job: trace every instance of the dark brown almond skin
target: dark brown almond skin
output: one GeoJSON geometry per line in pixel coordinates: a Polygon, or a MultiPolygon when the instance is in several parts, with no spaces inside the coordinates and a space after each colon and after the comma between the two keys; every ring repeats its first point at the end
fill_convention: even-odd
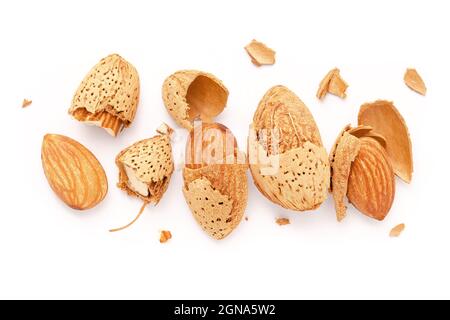
{"type": "Polygon", "coordinates": [[[387,215],[392,205],[395,194],[395,185],[393,169],[386,151],[377,141],[371,138],[361,138],[361,145],[359,154],[355,159],[352,165],[349,178],[347,196],[350,202],[360,211],[364,214],[381,222],[387,215]]]}

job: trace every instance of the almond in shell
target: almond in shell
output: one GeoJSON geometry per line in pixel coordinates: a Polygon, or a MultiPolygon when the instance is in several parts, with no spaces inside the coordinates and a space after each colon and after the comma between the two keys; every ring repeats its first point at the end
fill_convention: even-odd
{"type": "Polygon", "coordinates": [[[247,203],[248,192],[246,171],[248,167],[244,156],[238,149],[236,141],[229,129],[218,123],[197,125],[190,133],[186,150],[186,161],[183,173],[184,182],[183,193],[194,217],[204,231],[215,239],[220,240],[228,236],[239,224],[242,219],[247,203]]]}
{"type": "Polygon", "coordinates": [[[330,168],[327,153],[323,146],[318,128],[308,108],[294,93],[284,86],[277,86],[270,89],[262,99],[255,113],[250,132],[248,146],[250,168],[255,184],[262,194],[271,201],[287,209],[302,211],[316,209],[326,200],[330,181],[330,168]]]}
{"type": "Polygon", "coordinates": [[[124,128],[129,126],[134,120],[138,105],[140,92],[140,83],[138,73],[134,66],[117,54],[112,54],[102,60],[91,69],[91,71],[87,74],[77,90],[73,98],[69,113],[73,118],[84,123],[98,126],[104,128],[107,132],[113,136],[117,136],[124,128]]]}
{"type": "Polygon", "coordinates": [[[162,95],[165,106],[171,116],[173,117],[177,124],[189,130],[193,129],[193,120],[200,119],[205,122],[213,122],[214,118],[223,111],[227,103],[229,93],[224,84],[216,77],[210,73],[194,70],[182,70],[171,75],[164,81],[162,89],[162,95]]]}
{"type": "Polygon", "coordinates": [[[394,175],[391,163],[385,148],[386,142],[385,138],[379,134],[374,132],[372,128],[368,126],[360,126],[356,128],[352,128],[348,124],[344,129],[339,136],[330,154],[331,172],[331,189],[335,203],[336,213],[338,221],[342,221],[346,215],[346,209],[345,200],[346,198],[360,211],[366,215],[378,220],[383,220],[388,213],[392,205],[395,194],[395,186],[394,175]]]}
{"type": "Polygon", "coordinates": [[[125,226],[111,231],[117,231],[125,229],[137,221],[147,204],[152,203],[157,204],[162,198],[168,187],[174,168],[170,136],[171,129],[167,126],[163,126],[168,134],[160,134],[148,139],[142,140],[137,142],[120,152],[116,158],[116,164],[119,170],[119,181],[117,186],[126,192],[130,195],[141,199],[144,203],[138,215],[132,222],[125,226]]]}
{"type": "Polygon", "coordinates": [[[61,200],[70,207],[77,210],[86,210],[94,207],[102,201],[107,194],[108,186],[107,179],[103,168],[94,155],[85,147],[78,142],[68,137],[55,134],[46,134],[43,140],[41,155],[44,172],[52,189],[61,200]]]}

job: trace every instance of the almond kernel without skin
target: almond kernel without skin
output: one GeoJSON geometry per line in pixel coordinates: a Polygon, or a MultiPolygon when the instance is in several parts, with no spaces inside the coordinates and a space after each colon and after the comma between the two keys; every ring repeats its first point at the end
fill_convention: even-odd
{"type": "Polygon", "coordinates": [[[102,166],[91,152],[75,140],[61,135],[51,134],[47,134],[43,141],[41,155],[44,172],[51,187],[57,196],[70,207],[77,210],[86,210],[94,207],[102,201],[106,195],[108,188],[107,179],[102,166]]]}

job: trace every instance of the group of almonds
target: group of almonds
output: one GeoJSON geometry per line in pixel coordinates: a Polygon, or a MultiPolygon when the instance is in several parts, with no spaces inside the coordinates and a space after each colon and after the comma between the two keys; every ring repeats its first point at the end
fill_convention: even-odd
{"type": "MultiPolygon", "coordinates": [[[[216,239],[223,239],[237,227],[243,217],[247,202],[248,191],[246,170],[250,169],[256,187],[267,199],[287,209],[301,211],[318,209],[331,191],[335,202],[337,218],[340,222],[346,216],[346,199],[364,214],[378,220],[383,220],[390,210],[395,194],[394,173],[409,184],[413,169],[410,137],[404,119],[391,102],[381,100],[361,106],[356,127],[346,126],[339,135],[330,155],[325,151],[317,125],[308,108],[294,93],[284,86],[276,86],[268,90],[259,104],[250,127],[247,154],[239,150],[236,140],[228,128],[213,119],[225,109],[229,93],[224,84],[212,74],[194,70],[182,70],[171,75],[163,82],[162,95],[165,106],[177,124],[189,131],[183,171],[183,193],[195,219],[206,233],[216,239]]],[[[134,121],[139,101],[140,84],[137,70],[119,55],[113,54],[101,60],[85,77],[74,96],[69,113],[76,120],[103,128],[115,137],[134,121]]],[[[103,200],[108,190],[107,178],[101,164],[89,150],[70,137],[48,133],[44,138],[42,148],[42,161],[45,174],[53,191],[71,208],[82,210],[93,208],[103,200]]],[[[172,128],[164,124],[156,130],[156,136],[135,143],[119,153],[116,158],[119,175],[118,187],[129,194],[142,200],[143,205],[137,217],[128,225],[111,231],[122,230],[136,221],[149,203],[157,204],[167,189],[174,169],[171,141],[172,128]]],[[[317,96],[321,100],[328,92],[344,98],[347,85],[341,77],[338,69],[332,69],[320,84],[317,96]]],[[[256,66],[275,63],[275,52],[256,40],[245,48],[256,66]]],[[[413,89],[425,95],[423,82],[414,70],[408,70],[405,81],[413,89]]],[[[170,231],[162,231],[160,241],[164,242],[171,238],[170,231]]]]}

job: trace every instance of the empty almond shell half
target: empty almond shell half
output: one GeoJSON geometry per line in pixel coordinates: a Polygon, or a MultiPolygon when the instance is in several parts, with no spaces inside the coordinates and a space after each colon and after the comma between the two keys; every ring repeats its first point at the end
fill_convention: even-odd
{"type": "Polygon", "coordinates": [[[239,151],[234,137],[227,127],[217,123],[196,126],[190,134],[186,150],[186,162],[183,172],[184,184],[183,193],[194,217],[203,230],[214,239],[220,240],[228,236],[239,224],[242,219],[247,204],[248,190],[246,171],[248,167],[245,161],[245,157],[239,151]],[[195,161],[195,157],[192,157],[192,152],[200,148],[203,154],[199,161],[195,161]],[[228,137],[224,142],[223,137],[228,137]],[[243,163],[238,159],[244,159],[243,163]],[[226,141],[232,142],[229,145],[226,141]],[[204,154],[209,154],[209,157],[204,154]]]}
{"type": "Polygon", "coordinates": [[[328,156],[322,142],[318,128],[308,108],[294,93],[284,86],[277,86],[270,89],[261,100],[255,113],[248,141],[249,163],[254,182],[262,194],[271,201],[287,209],[302,211],[316,209],[326,200],[330,181],[330,169],[328,156]]]}
{"type": "Polygon", "coordinates": [[[382,135],[386,141],[386,149],[396,175],[409,184],[412,178],[413,168],[413,162],[412,147],[410,137],[406,123],[404,119],[392,102],[381,100],[371,103],[367,103],[361,106],[358,116],[358,124],[371,126],[377,133],[382,135]]]}
{"type": "Polygon", "coordinates": [[[213,122],[214,118],[223,111],[227,103],[229,92],[222,82],[212,74],[194,70],[182,70],[171,75],[164,81],[162,89],[162,95],[165,106],[171,116],[173,117],[177,124],[189,130],[193,129],[193,120],[200,119],[205,122],[213,122]]]}
{"type": "Polygon", "coordinates": [[[120,56],[116,54],[112,54],[102,60],[92,68],[90,72],[87,74],[77,90],[73,98],[69,113],[73,118],[84,123],[98,126],[104,128],[107,132],[113,136],[117,136],[124,128],[129,126],[134,120],[138,105],[140,92],[140,83],[137,71],[132,65],[120,56]]]}

